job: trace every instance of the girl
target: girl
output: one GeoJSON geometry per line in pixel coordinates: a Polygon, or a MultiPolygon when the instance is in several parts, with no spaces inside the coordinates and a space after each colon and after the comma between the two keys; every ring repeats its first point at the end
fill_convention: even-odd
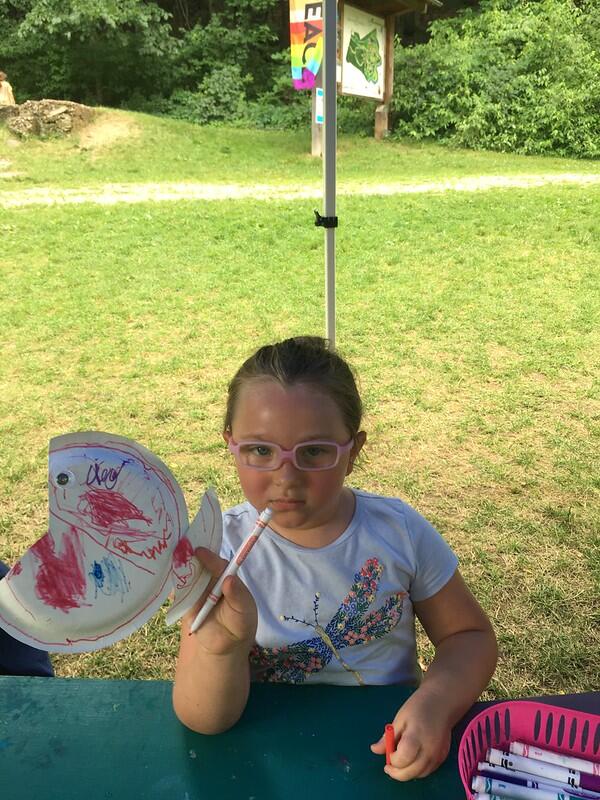
{"type": "MultiPolygon", "coordinates": [[[[344,485],[367,438],[361,429],[362,405],[350,367],[324,340],[317,337],[297,337],[260,349],[241,366],[230,384],[223,436],[235,460],[245,502],[225,512],[222,558],[202,548],[195,553],[216,579],[255,523],[258,513],[267,507],[273,510],[271,522],[238,574],[225,580],[223,597],[197,632],[189,637],[188,629],[204,599],[184,618],[173,694],[175,712],[184,724],[201,733],[219,733],[236,723],[245,708],[252,680],[360,685],[406,683],[419,686],[393,717],[397,746],[386,773],[399,781],[428,775],[447,758],[452,728],[484,689],[494,670],[497,657],[496,641],[489,621],[459,575],[456,556],[433,527],[405,502],[350,489],[344,485]],[[416,655],[414,616],[418,616],[435,648],[435,657],[421,681],[416,655]]],[[[384,736],[370,747],[377,755],[385,752],[384,736]]]]}

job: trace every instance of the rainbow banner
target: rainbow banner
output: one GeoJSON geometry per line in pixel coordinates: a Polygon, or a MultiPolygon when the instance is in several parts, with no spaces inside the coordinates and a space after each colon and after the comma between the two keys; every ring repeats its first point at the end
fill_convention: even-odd
{"type": "Polygon", "coordinates": [[[316,77],[321,66],[323,55],[323,2],[310,2],[306,0],[290,0],[290,32],[292,77],[294,88],[298,90],[311,89],[315,84],[316,77]]]}

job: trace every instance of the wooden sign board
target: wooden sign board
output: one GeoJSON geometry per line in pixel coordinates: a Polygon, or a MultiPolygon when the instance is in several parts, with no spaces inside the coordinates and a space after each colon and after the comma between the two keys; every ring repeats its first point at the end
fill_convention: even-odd
{"type": "MultiPolygon", "coordinates": [[[[427,6],[426,0],[354,0],[350,5],[343,0],[338,0],[337,65],[337,87],[340,94],[359,96],[378,101],[375,111],[375,139],[382,139],[388,132],[389,112],[393,91],[395,16],[416,11],[423,12],[427,6]]],[[[314,156],[322,156],[322,126],[316,122],[316,95],[313,89],[312,143],[311,151],[314,156]]],[[[316,83],[317,88],[321,86],[321,72],[318,73],[316,83]]],[[[436,5],[440,0],[429,0],[436,5]]]]}
{"type": "Polygon", "coordinates": [[[347,4],[343,0],[339,0],[338,62],[340,70],[340,77],[338,88],[341,94],[360,96],[378,101],[375,113],[375,139],[382,139],[388,132],[389,112],[393,89],[395,16],[399,13],[406,13],[407,9],[404,4],[396,3],[388,6],[368,3],[363,0],[355,0],[355,4],[347,4]]]}

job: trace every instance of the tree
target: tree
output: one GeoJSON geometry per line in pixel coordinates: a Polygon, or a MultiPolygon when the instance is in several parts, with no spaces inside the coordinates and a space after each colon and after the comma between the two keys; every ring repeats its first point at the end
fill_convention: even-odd
{"type": "Polygon", "coordinates": [[[430,43],[412,48],[400,48],[397,54],[395,77],[395,128],[398,133],[418,138],[431,137],[470,147],[526,153],[548,153],[592,157],[600,156],[600,54],[597,27],[593,22],[592,2],[577,5],[571,0],[483,0],[479,11],[469,10],[452,19],[439,20],[432,24],[430,43]]]}
{"type": "Polygon", "coordinates": [[[7,0],[0,11],[0,34],[5,44],[4,58],[14,77],[21,95],[38,96],[48,94],[85,102],[117,104],[135,90],[148,91],[162,83],[163,62],[171,60],[174,45],[168,20],[170,15],[155,3],[144,0],[7,0]]]}

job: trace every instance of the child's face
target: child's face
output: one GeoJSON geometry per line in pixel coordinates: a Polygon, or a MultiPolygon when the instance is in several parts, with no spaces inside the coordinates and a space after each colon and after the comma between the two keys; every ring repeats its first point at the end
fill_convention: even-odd
{"type": "MultiPolygon", "coordinates": [[[[354,461],[366,438],[364,432],[360,432],[351,451],[341,454],[339,462],[334,468],[318,471],[302,471],[289,461],[284,461],[277,470],[260,471],[238,464],[238,473],[245,496],[256,509],[261,510],[268,506],[273,510],[272,527],[300,544],[307,537],[292,532],[315,532],[319,529],[333,530],[339,521],[341,528],[336,535],[341,533],[347,524],[349,493],[343,486],[345,477],[352,471],[354,461]]],[[[340,411],[331,397],[309,385],[301,384],[285,387],[273,380],[254,380],[246,383],[241,389],[234,412],[231,435],[225,434],[226,441],[231,437],[236,441],[263,441],[277,444],[287,450],[302,442],[328,440],[343,445],[350,441],[351,435],[344,422],[340,411]]],[[[310,543],[317,547],[318,539],[310,543]]]]}

